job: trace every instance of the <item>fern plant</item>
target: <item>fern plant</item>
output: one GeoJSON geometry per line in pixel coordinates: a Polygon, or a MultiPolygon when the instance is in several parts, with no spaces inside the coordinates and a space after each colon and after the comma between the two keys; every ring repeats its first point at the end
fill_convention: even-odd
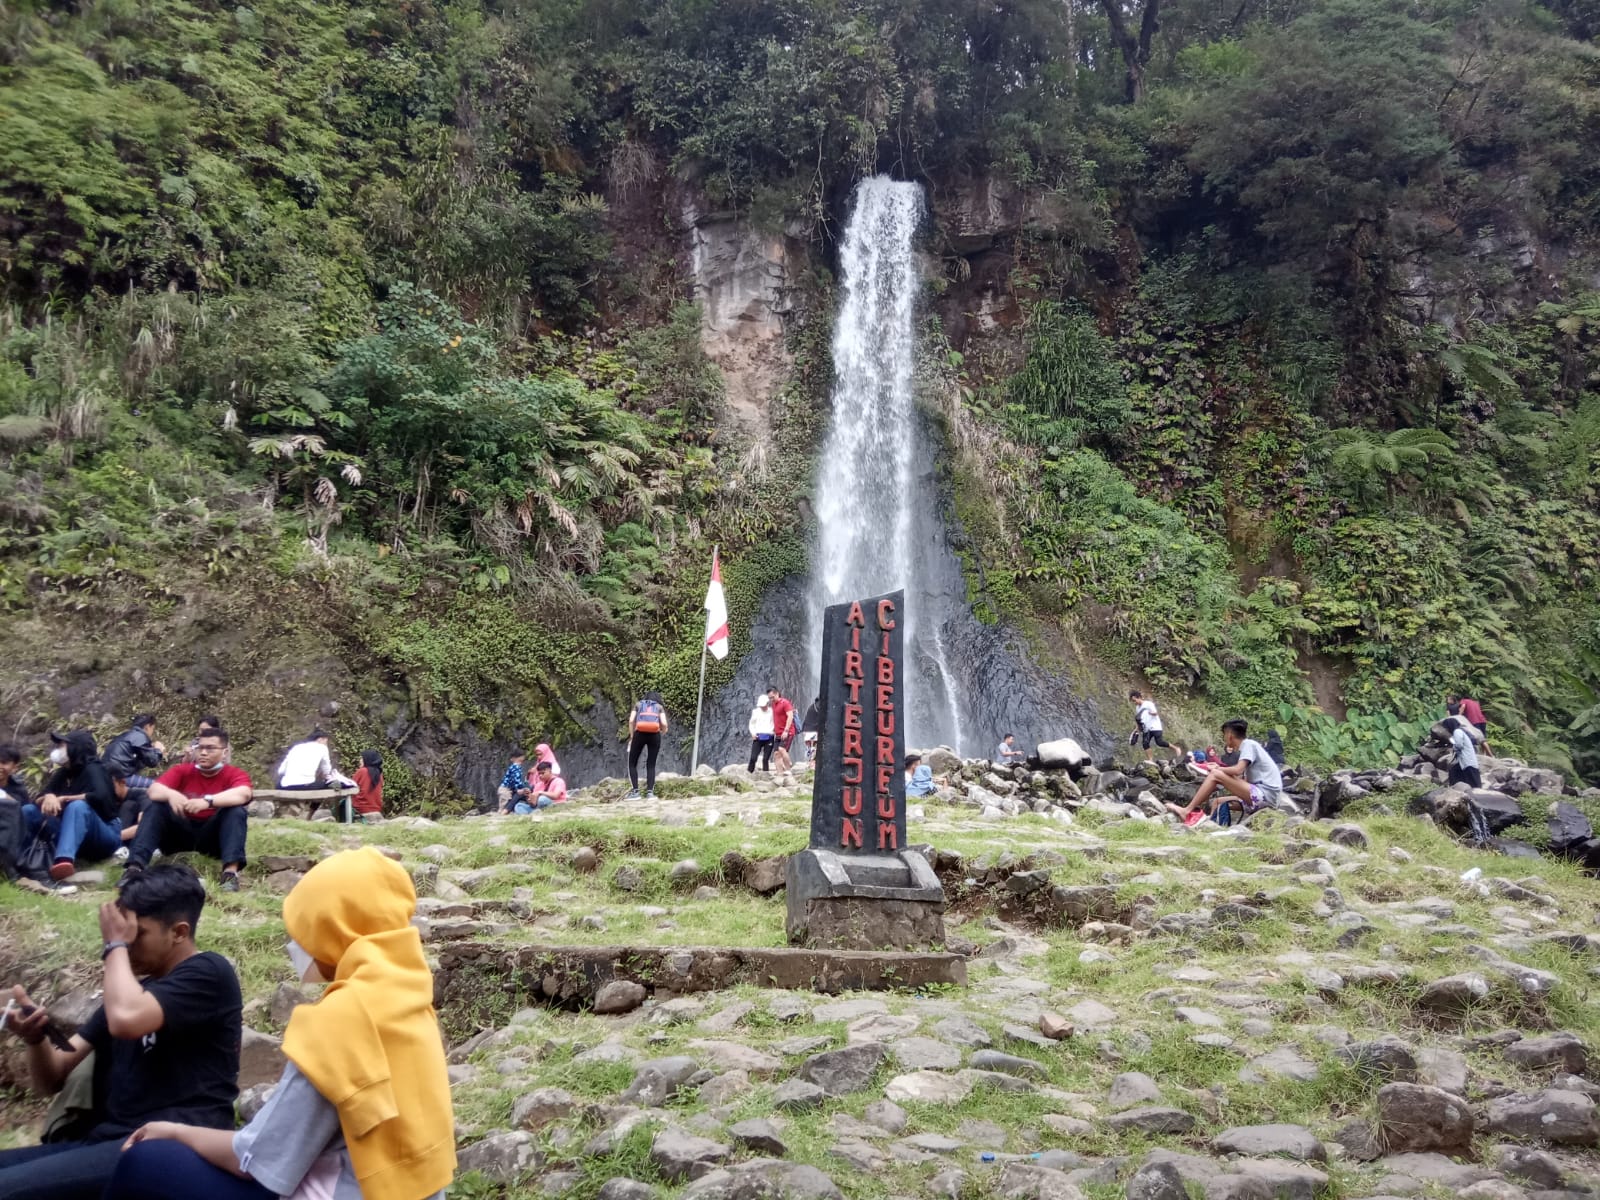
{"type": "Polygon", "coordinates": [[[1386,435],[1363,429],[1346,428],[1332,431],[1324,440],[1334,473],[1351,488],[1357,498],[1364,501],[1374,499],[1380,492],[1391,505],[1397,493],[1448,462],[1455,448],[1455,442],[1439,430],[1428,428],[1411,428],[1392,431],[1386,435]]]}

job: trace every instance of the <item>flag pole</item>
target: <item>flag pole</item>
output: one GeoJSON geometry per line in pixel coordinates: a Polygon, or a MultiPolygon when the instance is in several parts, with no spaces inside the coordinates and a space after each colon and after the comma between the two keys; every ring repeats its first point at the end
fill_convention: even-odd
{"type": "MultiPolygon", "coordinates": [[[[693,776],[699,764],[700,729],[703,704],[707,656],[709,644],[706,630],[702,633],[702,653],[700,667],[699,684],[690,771],[689,775],[693,776]]],[[[715,567],[719,550],[718,546],[713,547],[713,563],[715,567]]]]}

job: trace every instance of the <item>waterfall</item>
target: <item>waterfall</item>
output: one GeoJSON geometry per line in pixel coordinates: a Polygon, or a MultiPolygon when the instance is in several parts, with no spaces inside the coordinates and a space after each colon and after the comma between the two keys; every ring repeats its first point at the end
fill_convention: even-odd
{"type": "Polygon", "coordinates": [[[828,604],[905,588],[907,604],[906,654],[908,744],[926,746],[943,743],[962,748],[961,695],[946,655],[937,613],[950,606],[932,604],[930,572],[941,533],[930,474],[935,448],[915,410],[916,310],[921,284],[913,241],[924,216],[921,187],[876,176],[859,184],[841,248],[843,294],[833,340],[832,416],[816,483],[818,535],[809,590],[811,663],[820,663],[822,610],[828,604]]]}

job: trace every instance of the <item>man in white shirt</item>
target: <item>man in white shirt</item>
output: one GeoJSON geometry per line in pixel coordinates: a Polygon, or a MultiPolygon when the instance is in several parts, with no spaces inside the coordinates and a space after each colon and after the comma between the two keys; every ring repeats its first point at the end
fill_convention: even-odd
{"type": "Polygon", "coordinates": [[[319,728],[313,730],[308,739],[291,747],[277,770],[280,789],[287,790],[309,790],[321,788],[355,787],[354,781],[333,769],[329,748],[329,735],[319,728]]]}
{"type": "Polygon", "coordinates": [[[1155,745],[1171,750],[1176,761],[1186,758],[1182,746],[1173,747],[1165,740],[1163,723],[1154,700],[1144,696],[1138,689],[1129,692],[1130,702],[1135,706],[1136,730],[1129,740],[1130,746],[1141,739],[1145,761],[1152,761],[1151,746],[1155,745]]]}
{"type": "Polygon", "coordinates": [[[1001,766],[1011,765],[1026,760],[1027,753],[1015,745],[1015,735],[1007,732],[997,747],[994,761],[1001,766]]]}
{"type": "MultiPolygon", "coordinates": [[[[1239,802],[1243,815],[1247,816],[1263,808],[1275,808],[1281,797],[1283,782],[1278,766],[1261,743],[1248,737],[1248,727],[1246,721],[1235,719],[1223,723],[1222,730],[1227,749],[1238,753],[1238,760],[1231,766],[1216,766],[1209,771],[1188,806],[1167,805],[1182,818],[1202,806],[1209,813],[1215,813],[1208,801],[1220,789],[1239,802]]],[[[1228,804],[1231,800],[1224,798],[1221,803],[1228,804]]]]}

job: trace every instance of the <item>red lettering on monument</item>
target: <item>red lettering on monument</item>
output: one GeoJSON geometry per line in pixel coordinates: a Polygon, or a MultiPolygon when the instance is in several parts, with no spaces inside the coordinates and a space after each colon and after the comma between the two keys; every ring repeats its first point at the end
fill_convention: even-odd
{"type": "Polygon", "coordinates": [[[860,602],[858,601],[852,603],[846,618],[846,624],[860,628],[865,626],[865,621],[860,602]]]}
{"type": "Polygon", "coordinates": [[[858,627],[851,630],[851,649],[858,652],[860,651],[860,635],[861,631],[858,627]]]}
{"type": "Polygon", "coordinates": [[[842,808],[845,813],[853,816],[861,814],[863,807],[863,796],[861,787],[845,787],[842,794],[842,808]]]}
{"type": "Polygon", "coordinates": [[[878,828],[878,849],[898,849],[898,826],[892,822],[885,824],[879,823],[878,828]]]}
{"type": "Polygon", "coordinates": [[[860,702],[860,690],[863,685],[864,680],[858,679],[847,679],[844,682],[849,691],[849,696],[848,703],[859,706],[860,702]]]}
{"type": "Polygon", "coordinates": [[[895,607],[892,601],[887,599],[882,599],[878,602],[877,611],[877,622],[880,629],[886,631],[893,630],[896,626],[896,622],[889,616],[895,612],[895,607]]]}
{"type": "Polygon", "coordinates": [[[893,795],[887,792],[878,794],[877,814],[880,819],[892,821],[896,815],[896,808],[893,795]]]}
{"type": "Polygon", "coordinates": [[[892,766],[895,762],[895,743],[892,737],[878,736],[876,740],[876,761],[878,765],[888,764],[892,766]]]}
{"type": "Polygon", "coordinates": [[[841,778],[843,783],[858,785],[864,781],[863,764],[861,758],[841,758],[841,778]],[[849,773],[854,770],[853,776],[849,773]]]}
{"type": "Polygon", "coordinates": [[[862,710],[859,705],[847,704],[844,709],[844,727],[848,729],[862,729],[862,710]]]}
{"type": "Polygon", "coordinates": [[[861,756],[863,751],[862,735],[860,729],[844,729],[843,734],[843,746],[842,753],[846,756],[861,756]]]}
{"type": "Polygon", "coordinates": [[[891,736],[895,733],[895,714],[892,709],[880,708],[877,712],[877,734],[891,736]]]}
{"type": "MultiPolygon", "coordinates": [[[[862,670],[862,654],[855,652],[846,652],[844,656],[844,675],[846,679],[854,678],[859,679],[864,678],[862,670]]],[[[880,663],[890,660],[879,659],[880,663]]],[[[880,677],[882,672],[880,667],[880,677]]]]}
{"type": "MultiPolygon", "coordinates": [[[[883,656],[877,658],[877,678],[879,684],[892,685],[895,681],[894,661],[891,657],[883,656]]],[[[860,656],[856,655],[857,663],[859,669],[860,656]]],[[[847,666],[851,655],[846,654],[847,666]]]]}
{"type": "Polygon", "coordinates": [[[856,848],[863,848],[862,824],[860,819],[848,819],[842,820],[840,840],[840,847],[847,848],[853,844],[856,848]]]}
{"type": "Polygon", "coordinates": [[[878,767],[877,772],[877,793],[882,794],[889,793],[892,786],[892,780],[895,772],[898,768],[892,766],[888,767],[878,767]]]}
{"type": "Polygon", "coordinates": [[[880,710],[892,709],[894,701],[894,691],[893,686],[879,685],[876,690],[876,707],[880,710]]]}
{"type": "Polygon", "coordinates": [[[890,636],[886,631],[882,636],[881,648],[880,653],[887,657],[890,653],[890,636]]]}

